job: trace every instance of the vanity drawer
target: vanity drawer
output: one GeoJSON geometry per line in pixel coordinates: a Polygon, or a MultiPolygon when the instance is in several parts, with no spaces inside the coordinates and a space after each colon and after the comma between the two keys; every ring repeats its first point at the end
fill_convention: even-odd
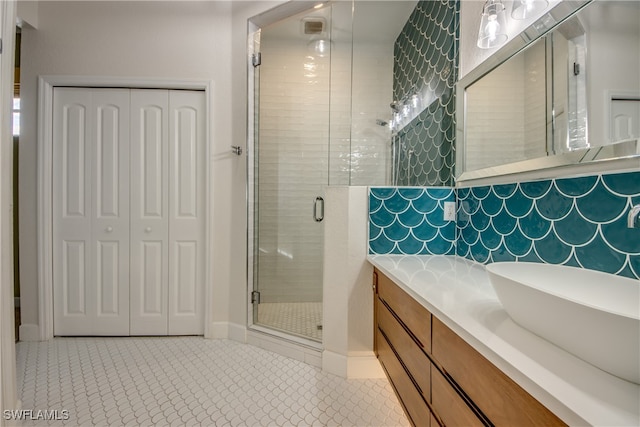
{"type": "Polygon", "coordinates": [[[452,387],[440,372],[436,369],[432,367],[432,388],[433,392],[432,401],[432,405],[434,412],[438,414],[445,426],[484,426],[484,424],[452,387]]]}
{"type": "MultiPolygon", "coordinates": [[[[439,320],[433,317],[433,356],[476,405],[491,421],[496,426],[509,426],[516,425],[520,426],[537,425],[552,426],[565,425],[562,421],[503,373],[439,320]]],[[[437,395],[434,378],[432,388],[434,397],[437,395]]]]}
{"type": "Polygon", "coordinates": [[[386,307],[380,302],[378,302],[378,326],[385,334],[389,342],[404,364],[418,386],[425,400],[429,401],[431,396],[430,383],[430,361],[426,355],[386,307]]]}
{"type": "Polygon", "coordinates": [[[378,270],[376,271],[378,279],[378,296],[388,304],[388,305],[414,335],[426,352],[431,353],[431,316],[428,310],[427,310],[409,295],[378,270]]]}
{"type": "Polygon", "coordinates": [[[379,329],[376,331],[377,339],[379,360],[382,364],[401,402],[413,425],[429,427],[431,418],[431,412],[412,381],[397,358],[386,339],[379,329]]]}
{"type": "Polygon", "coordinates": [[[439,422],[431,412],[430,417],[430,423],[431,427],[440,427],[441,424],[439,422]]]}

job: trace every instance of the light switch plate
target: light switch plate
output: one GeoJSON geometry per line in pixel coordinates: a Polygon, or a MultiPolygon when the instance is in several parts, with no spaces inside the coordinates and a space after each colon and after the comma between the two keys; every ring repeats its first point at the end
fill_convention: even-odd
{"type": "Polygon", "coordinates": [[[454,202],[444,202],[444,220],[447,221],[455,221],[456,217],[456,203],[454,202]]]}

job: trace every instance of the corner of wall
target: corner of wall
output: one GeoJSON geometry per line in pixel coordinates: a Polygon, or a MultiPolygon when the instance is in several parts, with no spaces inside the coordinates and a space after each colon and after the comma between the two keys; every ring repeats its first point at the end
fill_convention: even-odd
{"type": "Polygon", "coordinates": [[[347,364],[347,356],[328,350],[324,350],[322,353],[322,368],[323,372],[326,372],[343,378],[347,378],[347,371],[348,373],[347,364]]]}
{"type": "Polygon", "coordinates": [[[366,262],[367,252],[367,216],[368,188],[355,186],[328,188],[325,196],[327,203],[325,231],[325,259],[323,293],[323,316],[324,350],[322,354],[322,366],[324,371],[347,378],[378,378],[381,372],[376,369],[377,360],[373,354],[373,331],[371,327],[373,319],[373,297],[370,284],[372,267],[366,262]]]}
{"type": "Polygon", "coordinates": [[[387,378],[381,365],[376,356],[373,352],[359,352],[355,354],[349,354],[347,357],[347,378],[352,379],[368,379],[387,378]]]}
{"type": "Polygon", "coordinates": [[[243,343],[247,343],[247,328],[243,325],[230,322],[212,322],[208,332],[205,336],[206,339],[228,339],[243,343]]]}
{"type": "Polygon", "coordinates": [[[40,337],[39,326],[36,324],[21,324],[19,327],[19,333],[20,341],[40,341],[40,337]]]}
{"type": "Polygon", "coordinates": [[[26,24],[36,29],[38,28],[39,1],[17,1],[17,24],[22,28],[26,24]]]}

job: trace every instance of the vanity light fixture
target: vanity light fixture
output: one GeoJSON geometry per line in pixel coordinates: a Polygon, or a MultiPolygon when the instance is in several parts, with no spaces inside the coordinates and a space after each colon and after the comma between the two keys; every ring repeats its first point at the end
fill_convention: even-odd
{"type": "Polygon", "coordinates": [[[484,49],[494,48],[504,43],[508,38],[506,31],[505,8],[502,0],[487,0],[484,5],[482,15],[477,44],[478,47],[484,49]]]}
{"type": "Polygon", "coordinates": [[[548,5],[548,0],[514,0],[511,15],[513,19],[519,20],[523,20],[531,17],[532,16],[537,15],[545,9],[548,5]]]}

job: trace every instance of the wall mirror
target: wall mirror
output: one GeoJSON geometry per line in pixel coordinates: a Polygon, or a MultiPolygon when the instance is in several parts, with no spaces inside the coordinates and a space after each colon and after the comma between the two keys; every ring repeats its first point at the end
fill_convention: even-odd
{"type": "Polygon", "coordinates": [[[561,2],[458,83],[457,128],[457,155],[456,178],[461,181],[601,160],[609,160],[640,155],[640,1],[571,1],[561,2]]]}

